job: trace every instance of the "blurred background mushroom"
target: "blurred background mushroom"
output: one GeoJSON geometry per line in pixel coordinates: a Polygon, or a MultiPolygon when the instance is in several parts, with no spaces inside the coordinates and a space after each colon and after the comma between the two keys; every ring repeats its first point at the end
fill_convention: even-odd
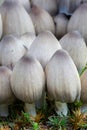
{"type": "Polygon", "coordinates": [[[26,112],[33,116],[36,116],[35,102],[40,99],[42,95],[45,88],[45,75],[42,67],[40,63],[35,59],[31,57],[29,57],[25,56],[21,58],[15,66],[13,70],[13,72],[11,78],[11,84],[13,92],[16,97],[21,100],[25,103],[25,108],[24,106],[25,112],[26,112]]]}
{"type": "Polygon", "coordinates": [[[33,22],[35,28],[36,34],[38,34],[42,32],[43,31],[48,31],[46,30],[53,32],[51,33],[55,34],[55,26],[52,16],[46,11],[40,7],[35,5],[33,6],[32,6],[30,14],[30,16],[33,22]]]}
{"type": "Polygon", "coordinates": [[[40,7],[47,11],[52,15],[55,15],[57,12],[57,0],[31,0],[31,4],[32,6],[35,5],[40,7]]]}
{"type": "Polygon", "coordinates": [[[7,34],[15,33],[19,35],[19,36],[27,32],[30,32],[35,33],[35,31],[34,26],[30,17],[24,8],[18,1],[12,0],[6,0],[2,3],[4,4],[1,4],[0,8],[0,12],[2,17],[3,29],[3,36],[7,34]]]}
{"type": "Polygon", "coordinates": [[[79,8],[76,9],[76,10],[71,17],[68,23],[68,27],[67,28],[68,32],[75,30],[79,31],[85,40],[85,41],[87,45],[87,21],[86,23],[87,15],[87,3],[83,3],[85,4],[81,4],[79,8]]]}
{"type": "Polygon", "coordinates": [[[56,29],[56,33],[55,34],[58,39],[59,39],[64,36],[67,32],[68,18],[63,14],[59,14],[54,17],[54,21],[56,26],[55,31],[56,29]]]}
{"type": "Polygon", "coordinates": [[[67,15],[72,15],[73,13],[81,3],[81,0],[58,0],[59,8],[59,13],[63,13],[67,15]]]}
{"type": "Polygon", "coordinates": [[[75,101],[80,99],[81,87],[79,75],[75,65],[73,61],[67,52],[62,49],[59,50],[55,52],[55,53],[48,63],[45,69],[47,84],[47,91],[49,98],[50,99],[51,99],[55,100],[56,110],[57,114],[61,116],[64,115],[66,116],[68,112],[68,108],[66,103],[71,103],[75,101]]]}
{"type": "Polygon", "coordinates": [[[86,65],[87,61],[87,49],[86,44],[83,38],[79,32],[77,31],[72,31],[68,33],[61,38],[60,41],[59,41],[63,49],[64,49],[69,53],[73,60],[79,72],[81,72],[85,65],[86,65]]]}

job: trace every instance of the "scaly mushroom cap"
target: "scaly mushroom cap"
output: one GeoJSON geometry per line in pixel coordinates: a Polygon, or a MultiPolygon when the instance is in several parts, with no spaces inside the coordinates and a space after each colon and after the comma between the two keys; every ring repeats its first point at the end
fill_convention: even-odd
{"type": "Polygon", "coordinates": [[[61,49],[57,51],[56,52],[48,63],[45,70],[46,74],[47,85],[47,89],[49,97],[50,97],[55,100],[57,101],[69,103],[74,102],[74,101],[79,99],[80,97],[81,87],[79,75],[74,63],[73,62],[73,61],[67,52],[61,49]]]}
{"type": "Polygon", "coordinates": [[[23,45],[28,49],[29,49],[32,43],[35,39],[36,38],[35,34],[27,32],[28,33],[26,33],[22,35],[21,35],[20,39],[23,41],[23,45]]]}
{"type": "Polygon", "coordinates": [[[45,83],[45,77],[44,72],[41,65],[40,64],[36,59],[34,59],[31,57],[24,56],[24,57],[20,59],[14,68],[13,71],[11,79],[11,83],[12,89],[16,97],[24,102],[28,103],[32,103],[37,100],[40,99],[44,89],[45,83]]]}
{"type": "Polygon", "coordinates": [[[79,72],[80,72],[85,65],[86,65],[87,61],[87,49],[86,44],[84,40],[78,31],[73,31],[71,32],[70,32],[60,39],[60,43],[63,49],[65,49],[67,52],[68,50],[68,52],[72,58],[79,72]]]}
{"type": "Polygon", "coordinates": [[[59,13],[63,13],[67,15],[72,15],[73,13],[80,4],[81,2],[81,0],[58,0],[59,6],[59,13]]]}
{"type": "Polygon", "coordinates": [[[12,72],[11,70],[4,66],[0,66],[0,104],[9,104],[13,102],[14,98],[13,92],[12,92],[10,83],[10,79],[12,72]]]}
{"type": "Polygon", "coordinates": [[[81,100],[82,102],[87,104],[87,70],[85,70],[85,71],[81,76],[81,100]]]}
{"type": "Polygon", "coordinates": [[[58,39],[59,39],[64,36],[67,32],[67,30],[68,18],[63,14],[58,14],[58,15],[54,17],[54,19],[56,26],[56,35],[58,39]]]}
{"type": "Polygon", "coordinates": [[[30,55],[35,58],[38,59],[38,60],[41,64],[43,67],[44,69],[46,65],[54,53],[59,49],[61,49],[61,47],[58,40],[56,38],[52,33],[48,31],[43,31],[45,32],[40,33],[36,38],[30,47],[29,51],[28,51],[27,55],[30,56],[30,55]]]}
{"type": "Polygon", "coordinates": [[[49,13],[43,9],[42,9],[39,7],[34,5],[31,10],[30,15],[31,18],[35,27],[36,34],[38,34],[42,32],[43,31],[47,31],[45,30],[51,31],[54,35],[55,33],[55,27],[53,19],[49,13]]]}
{"type": "Polygon", "coordinates": [[[36,5],[44,9],[50,13],[51,15],[55,15],[57,12],[57,0],[45,0],[47,1],[43,0],[31,0],[31,4],[34,5],[36,5]]]}
{"type": "Polygon", "coordinates": [[[68,32],[72,31],[73,30],[78,30],[84,38],[86,42],[87,45],[87,21],[86,23],[87,17],[87,3],[83,3],[85,4],[81,4],[81,5],[73,14],[69,21],[68,26],[68,32]]]}
{"type": "Polygon", "coordinates": [[[3,28],[3,35],[9,34],[16,33],[19,35],[23,34],[27,32],[30,32],[35,33],[35,31],[32,21],[30,17],[21,4],[18,4],[20,3],[14,0],[6,0],[0,7],[0,11],[2,16],[3,28]]]}
{"type": "Polygon", "coordinates": [[[4,37],[0,43],[0,50],[1,58],[0,56],[1,60],[1,64],[10,67],[8,68],[13,68],[16,63],[26,52],[26,50],[23,45],[22,41],[18,39],[12,35],[8,35],[4,36],[4,37]]]}

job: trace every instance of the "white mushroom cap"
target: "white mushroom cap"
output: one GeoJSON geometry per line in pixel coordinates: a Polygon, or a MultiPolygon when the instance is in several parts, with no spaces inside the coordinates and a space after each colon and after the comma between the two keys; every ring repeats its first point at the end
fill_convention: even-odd
{"type": "Polygon", "coordinates": [[[31,56],[35,58],[40,62],[44,69],[46,65],[54,53],[59,49],[61,49],[61,47],[58,40],[56,38],[52,33],[48,31],[43,31],[45,32],[40,33],[36,38],[30,47],[30,48],[27,54],[29,56],[31,56]]]}
{"type": "Polygon", "coordinates": [[[9,34],[16,33],[19,35],[23,34],[27,32],[30,32],[35,33],[35,31],[32,21],[30,17],[26,11],[21,4],[18,4],[20,3],[14,0],[6,0],[0,7],[0,11],[2,16],[3,28],[3,35],[9,34]]]}
{"type": "Polygon", "coordinates": [[[12,35],[8,35],[4,36],[4,37],[0,43],[0,56],[1,54],[0,58],[2,58],[0,60],[2,65],[8,66],[9,68],[13,68],[16,63],[26,52],[26,50],[23,45],[22,41],[18,39],[12,35]]]}
{"type": "Polygon", "coordinates": [[[11,70],[4,66],[1,66],[0,69],[0,105],[3,104],[11,104],[14,100],[14,98],[15,100],[14,95],[11,89],[10,79],[12,72],[11,70]]]}
{"type": "Polygon", "coordinates": [[[60,39],[60,41],[59,41],[63,49],[65,49],[67,52],[68,50],[68,52],[72,58],[79,72],[80,72],[85,65],[86,65],[87,61],[87,49],[86,44],[83,38],[78,31],[72,31],[68,33],[66,35],[60,39]]]}
{"type": "Polygon", "coordinates": [[[56,25],[56,37],[59,39],[67,33],[67,29],[68,19],[64,14],[58,14],[58,15],[54,17],[54,21],[56,25]]]}
{"type": "Polygon", "coordinates": [[[73,61],[67,52],[61,49],[57,51],[56,51],[52,58],[51,59],[48,63],[45,70],[46,74],[47,85],[47,89],[49,97],[55,100],[56,101],[64,102],[69,103],[76,101],[74,100],[79,100],[80,98],[81,87],[79,75],[75,65],[73,61]]]}
{"type": "Polygon", "coordinates": [[[45,0],[47,1],[43,0],[31,0],[31,4],[34,5],[35,5],[39,6],[47,11],[52,15],[55,15],[57,12],[57,0],[45,0]]]}
{"type": "Polygon", "coordinates": [[[21,58],[15,66],[13,70],[12,76],[11,79],[11,83],[12,89],[16,97],[26,103],[32,103],[41,98],[42,94],[44,90],[45,84],[45,77],[44,72],[41,65],[40,64],[36,59],[34,59],[31,57],[29,57],[25,56],[21,58]]]}
{"type": "Polygon", "coordinates": [[[23,45],[28,49],[29,49],[32,43],[35,39],[36,38],[35,34],[28,32],[26,33],[22,35],[21,35],[20,39],[23,41],[23,45]]]}
{"type": "Polygon", "coordinates": [[[87,3],[83,3],[85,4],[81,4],[79,8],[77,8],[77,9],[73,14],[69,21],[68,26],[68,32],[72,31],[73,30],[78,30],[84,38],[86,42],[87,45],[87,21],[86,23],[87,17],[87,3]]]}
{"type": "Polygon", "coordinates": [[[35,28],[36,34],[38,34],[42,32],[43,31],[47,31],[45,30],[51,31],[54,35],[55,33],[55,25],[53,19],[49,13],[43,9],[38,6],[34,5],[31,9],[30,16],[33,22],[35,28]]]}

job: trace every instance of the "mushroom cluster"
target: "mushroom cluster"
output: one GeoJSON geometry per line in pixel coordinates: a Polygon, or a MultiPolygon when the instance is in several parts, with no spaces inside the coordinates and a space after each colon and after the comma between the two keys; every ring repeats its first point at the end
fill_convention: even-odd
{"type": "Polygon", "coordinates": [[[44,104],[44,99],[46,103],[46,96],[49,100],[49,102],[53,101],[54,108],[57,114],[61,116],[63,115],[67,115],[69,110],[68,103],[72,103],[76,101],[81,100],[83,105],[81,109],[83,113],[87,108],[87,98],[86,94],[87,90],[87,71],[83,72],[80,78],[79,74],[84,68],[87,62],[87,25],[86,21],[87,17],[87,4],[86,0],[42,0],[2,0],[0,3],[0,116],[9,116],[9,105],[13,103],[16,99],[21,100],[24,104],[24,111],[35,117],[37,112],[37,108],[42,108],[44,104]]]}

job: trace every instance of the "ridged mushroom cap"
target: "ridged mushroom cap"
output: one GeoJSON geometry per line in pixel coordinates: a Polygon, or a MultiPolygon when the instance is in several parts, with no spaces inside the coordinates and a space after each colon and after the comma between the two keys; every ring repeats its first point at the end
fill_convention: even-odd
{"type": "Polygon", "coordinates": [[[47,86],[47,90],[49,97],[57,101],[69,103],[74,102],[76,100],[80,99],[81,86],[80,81],[79,75],[75,65],[73,61],[67,52],[61,49],[57,51],[56,51],[52,58],[51,59],[48,63],[45,70],[46,74],[47,86]]]}
{"type": "Polygon", "coordinates": [[[45,84],[45,75],[41,65],[40,64],[37,60],[31,57],[30,57],[25,56],[21,58],[16,65],[13,70],[13,71],[11,79],[11,83],[12,89],[16,97],[24,102],[28,103],[32,103],[41,98],[41,96],[44,90],[45,84]]]}

